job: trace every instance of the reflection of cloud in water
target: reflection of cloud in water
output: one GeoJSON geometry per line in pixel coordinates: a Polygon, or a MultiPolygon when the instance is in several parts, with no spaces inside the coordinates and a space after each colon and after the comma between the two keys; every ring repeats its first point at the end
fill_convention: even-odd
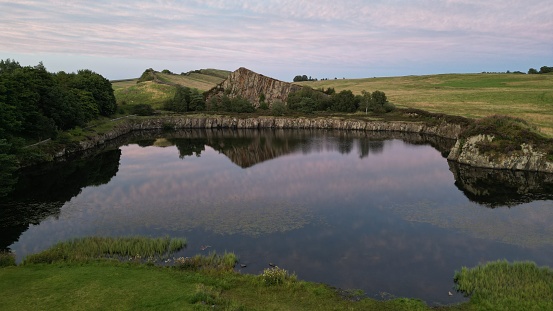
{"type": "Polygon", "coordinates": [[[162,148],[143,148],[133,145],[122,147],[122,164],[118,173],[110,185],[83,189],[82,193],[61,211],[66,214],[75,213],[75,209],[91,208],[96,211],[93,217],[97,226],[131,227],[136,226],[174,230],[186,230],[196,228],[204,228],[213,232],[230,234],[235,233],[254,235],[298,229],[313,221],[317,209],[328,207],[346,208],[343,203],[353,201],[360,195],[366,196],[371,193],[381,198],[399,191],[417,195],[419,189],[427,183],[451,179],[448,170],[428,168],[440,156],[434,149],[422,147],[420,151],[424,156],[406,158],[392,151],[403,143],[390,142],[387,146],[392,152],[386,156],[376,154],[367,159],[359,159],[354,153],[348,157],[348,161],[339,160],[345,156],[338,153],[311,154],[309,158],[301,154],[290,154],[247,169],[229,165],[229,160],[208,146],[200,157],[187,157],[183,159],[175,159],[176,149],[172,147],[162,148]],[[419,173],[405,175],[407,167],[419,173]],[[149,152],[147,160],[143,159],[145,151],[149,152]]]}
{"type": "Polygon", "coordinates": [[[397,205],[389,208],[409,221],[429,223],[442,228],[456,229],[473,237],[492,240],[524,247],[530,247],[549,246],[553,245],[553,210],[547,202],[535,202],[530,206],[521,205],[510,209],[490,209],[472,204],[456,206],[450,206],[433,202],[421,201],[413,204],[397,205]]]}
{"type": "Polygon", "coordinates": [[[144,204],[118,205],[107,208],[79,203],[65,205],[63,219],[76,218],[84,222],[77,225],[91,226],[98,228],[117,228],[117,230],[124,230],[130,228],[147,228],[180,231],[186,231],[196,229],[204,229],[219,234],[242,234],[252,236],[294,230],[313,222],[315,218],[309,208],[284,202],[267,202],[260,204],[253,202],[245,202],[237,198],[230,198],[224,201],[213,201],[195,202],[190,204],[174,201],[167,201],[157,205],[151,202],[144,202],[144,204]],[[93,214],[88,215],[91,209],[95,210],[93,214]]]}

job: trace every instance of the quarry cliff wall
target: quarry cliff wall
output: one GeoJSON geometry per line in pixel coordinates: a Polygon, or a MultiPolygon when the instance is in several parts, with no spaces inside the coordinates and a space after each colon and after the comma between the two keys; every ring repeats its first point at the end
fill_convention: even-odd
{"type": "Polygon", "coordinates": [[[110,131],[90,137],[86,140],[58,152],[55,157],[60,158],[81,151],[97,147],[110,140],[134,131],[160,129],[215,129],[219,128],[242,129],[324,129],[370,131],[382,131],[427,134],[457,140],[454,146],[448,154],[448,160],[476,167],[509,170],[535,171],[553,173],[553,162],[549,161],[546,154],[530,145],[523,146],[520,152],[504,155],[489,156],[478,151],[478,142],[490,137],[479,136],[463,139],[458,138],[463,129],[461,125],[444,122],[431,125],[420,122],[396,121],[369,121],[352,119],[332,118],[313,118],[263,117],[239,118],[228,116],[200,116],[196,117],[178,116],[165,117],[136,118],[130,118],[119,123],[110,131]]]}
{"type": "Polygon", "coordinates": [[[215,96],[221,96],[226,95],[232,98],[239,96],[246,99],[252,103],[256,108],[260,106],[260,97],[262,93],[264,98],[269,107],[276,101],[281,101],[285,103],[289,94],[302,88],[302,86],[282,81],[261,75],[243,67],[231,73],[228,78],[204,94],[207,100],[215,96]]]}

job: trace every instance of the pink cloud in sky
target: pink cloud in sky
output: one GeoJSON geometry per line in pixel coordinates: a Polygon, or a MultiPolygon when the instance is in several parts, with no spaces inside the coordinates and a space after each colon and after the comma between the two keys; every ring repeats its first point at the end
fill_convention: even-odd
{"type": "Polygon", "coordinates": [[[0,57],[29,60],[42,60],[48,68],[50,58],[56,67],[64,65],[54,58],[65,55],[66,67],[73,68],[71,62],[81,61],[81,67],[104,68],[100,62],[120,63],[105,75],[114,78],[129,77],[131,66],[133,75],[155,64],[163,64],[175,71],[212,67],[233,70],[240,66],[246,66],[266,74],[289,80],[293,73],[306,72],[321,76],[343,75],[347,77],[442,72],[457,72],[461,70],[527,70],[529,66],[538,67],[553,58],[553,48],[550,43],[553,26],[553,3],[545,0],[487,1],[458,0],[372,1],[351,0],[339,2],[335,1],[250,0],[234,1],[93,1],[0,1],[0,57]],[[119,58],[133,61],[118,62],[119,58]]]}

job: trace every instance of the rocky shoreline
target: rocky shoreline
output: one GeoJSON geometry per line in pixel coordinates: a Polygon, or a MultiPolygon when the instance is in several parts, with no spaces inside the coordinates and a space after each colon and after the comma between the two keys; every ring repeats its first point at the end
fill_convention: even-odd
{"type": "Polygon", "coordinates": [[[85,140],[57,152],[54,158],[61,158],[79,152],[100,146],[109,141],[133,131],[161,129],[302,129],[321,129],[400,132],[433,135],[440,137],[458,140],[449,153],[448,160],[475,167],[499,169],[531,171],[553,173],[553,162],[549,161],[546,153],[536,149],[529,145],[522,146],[521,150],[507,155],[493,156],[481,153],[478,149],[478,144],[485,140],[490,141],[494,138],[481,135],[464,139],[459,138],[463,129],[462,125],[449,123],[444,121],[434,124],[428,124],[421,122],[397,121],[371,121],[352,119],[333,118],[277,117],[263,117],[241,118],[226,116],[166,116],[162,117],[138,118],[128,118],[118,123],[113,129],[106,133],[92,136],[85,140]]]}

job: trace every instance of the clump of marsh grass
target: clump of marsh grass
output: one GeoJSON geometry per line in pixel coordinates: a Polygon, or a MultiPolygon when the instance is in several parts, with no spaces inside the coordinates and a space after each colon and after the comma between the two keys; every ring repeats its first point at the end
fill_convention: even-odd
{"type": "Polygon", "coordinates": [[[279,285],[287,283],[292,283],[297,281],[297,277],[295,274],[291,274],[286,270],[276,266],[269,268],[265,269],[261,275],[261,277],[266,285],[279,285]]]}
{"type": "Polygon", "coordinates": [[[455,273],[454,280],[456,284],[457,290],[471,297],[471,304],[482,306],[493,306],[493,309],[502,310],[553,310],[553,269],[546,267],[538,267],[534,262],[519,262],[509,263],[505,260],[492,262],[472,268],[465,267],[455,273]]]}
{"type": "Polygon", "coordinates": [[[75,239],[64,242],[61,242],[46,250],[40,253],[31,255],[26,258],[24,263],[51,263],[59,261],[83,261],[101,258],[123,258],[130,257],[135,259],[146,258],[152,258],[166,256],[180,250],[186,246],[186,239],[165,237],[161,238],[133,237],[88,237],[75,239]]]}
{"type": "Polygon", "coordinates": [[[224,271],[232,271],[238,260],[237,256],[231,252],[226,252],[222,255],[219,255],[215,252],[210,252],[207,256],[197,255],[193,257],[179,257],[174,260],[175,266],[180,269],[189,270],[201,270],[224,271]]]}
{"type": "Polygon", "coordinates": [[[0,251],[0,267],[14,266],[16,265],[15,254],[11,253],[13,252],[5,251],[0,251]]]}

